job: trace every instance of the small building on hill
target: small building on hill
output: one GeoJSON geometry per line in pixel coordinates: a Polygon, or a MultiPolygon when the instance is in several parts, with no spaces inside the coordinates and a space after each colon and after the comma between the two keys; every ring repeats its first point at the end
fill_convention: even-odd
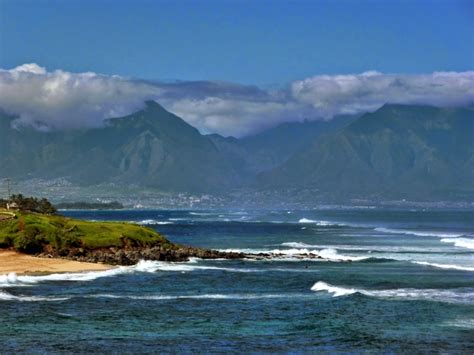
{"type": "Polygon", "coordinates": [[[18,210],[19,208],[18,204],[15,202],[7,202],[6,206],[7,208],[7,210],[18,210]]]}

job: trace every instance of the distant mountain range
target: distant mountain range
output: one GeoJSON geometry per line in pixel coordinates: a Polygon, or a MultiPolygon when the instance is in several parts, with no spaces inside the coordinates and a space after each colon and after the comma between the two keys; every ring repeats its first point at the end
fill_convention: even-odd
{"type": "Polygon", "coordinates": [[[271,171],[262,173],[259,177],[259,186],[282,188],[289,186],[304,188],[317,188],[323,193],[328,191],[339,196],[365,197],[369,198],[380,196],[396,198],[440,198],[461,199],[474,196],[474,108],[437,108],[425,106],[386,105],[373,113],[367,113],[340,130],[314,141],[310,147],[295,154],[287,161],[271,171]]]}
{"type": "Polygon", "coordinates": [[[359,116],[341,116],[328,121],[286,123],[253,136],[239,139],[217,135],[203,135],[196,129],[155,102],[149,101],[144,109],[125,117],[109,119],[103,128],[55,132],[42,132],[28,127],[13,129],[11,123],[14,117],[0,113],[0,176],[23,180],[35,178],[49,179],[62,177],[81,187],[111,182],[118,186],[133,185],[173,192],[223,193],[232,190],[242,189],[260,191],[267,189],[274,192],[298,189],[316,191],[324,196],[349,197],[404,197],[463,199],[474,196],[474,107],[445,109],[424,106],[386,105],[375,112],[359,116]]]}

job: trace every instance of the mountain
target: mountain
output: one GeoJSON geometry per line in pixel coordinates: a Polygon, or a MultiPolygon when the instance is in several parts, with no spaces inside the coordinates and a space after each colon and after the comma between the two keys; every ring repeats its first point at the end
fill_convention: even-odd
{"type": "Polygon", "coordinates": [[[103,128],[80,131],[56,132],[40,132],[31,128],[12,129],[10,124],[12,119],[4,116],[0,121],[0,176],[20,179],[30,177],[47,178],[64,177],[76,184],[89,185],[104,183],[133,184],[173,191],[195,191],[218,190],[228,185],[239,186],[242,180],[240,171],[234,168],[208,137],[202,135],[194,128],[153,101],[148,101],[145,109],[125,117],[110,119],[103,128]]]}
{"type": "Polygon", "coordinates": [[[459,200],[474,199],[474,107],[454,108],[440,108],[410,105],[386,105],[374,112],[357,117],[351,116],[337,117],[330,121],[287,123],[250,137],[239,139],[217,135],[203,135],[196,129],[155,102],[150,100],[142,110],[125,117],[108,119],[103,127],[95,129],[47,132],[29,127],[12,127],[13,117],[0,112],[0,177],[10,177],[15,180],[48,179],[64,178],[76,186],[93,186],[110,183],[119,188],[129,186],[154,189],[165,192],[214,193],[226,196],[232,189],[232,196],[266,196],[270,193],[282,198],[304,198],[309,201],[329,199],[368,198],[444,199],[459,200]]]}
{"type": "Polygon", "coordinates": [[[255,178],[256,174],[278,166],[296,151],[321,133],[346,121],[299,123],[286,124],[247,139],[225,138],[216,134],[205,136],[177,116],[167,111],[154,101],[147,101],[145,109],[124,117],[109,119],[102,128],[55,132],[45,132],[29,127],[12,128],[11,122],[15,118],[4,114],[0,114],[0,177],[9,177],[19,180],[35,178],[49,179],[63,177],[74,184],[88,186],[106,183],[133,185],[155,188],[165,191],[204,192],[217,192],[230,188],[237,188],[251,183],[255,178]]]}
{"type": "Polygon", "coordinates": [[[402,105],[386,105],[372,113],[367,113],[340,130],[315,141],[309,148],[297,153],[286,162],[273,170],[259,175],[258,182],[259,187],[279,189],[295,188],[300,189],[318,189],[320,194],[344,197],[363,197],[367,198],[382,197],[407,198],[458,198],[462,199],[474,197],[474,108],[438,108],[426,106],[402,105]]]}
{"type": "Polygon", "coordinates": [[[306,148],[320,136],[336,130],[348,124],[358,116],[352,115],[346,115],[342,116],[337,116],[329,121],[315,121],[293,122],[283,123],[277,126],[257,134],[239,139],[231,137],[225,138],[217,134],[213,134],[208,136],[214,143],[217,147],[227,155],[242,168],[252,175],[275,168],[287,160],[297,152],[306,148]]]}

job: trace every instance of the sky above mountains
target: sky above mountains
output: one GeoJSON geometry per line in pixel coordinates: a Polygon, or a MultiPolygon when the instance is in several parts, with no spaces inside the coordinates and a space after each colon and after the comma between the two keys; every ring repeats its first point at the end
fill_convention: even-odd
{"type": "Polygon", "coordinates": [[[474,102],[473,41],[473,2],[459,0],[403,1],[282,1],[190,1],[136,1],[80,0],[60,1],[2,0],[0,4],[0,69],[0,108],[20,116],[16,124],[32,124],[44,129],[99,127],[105,118],[121,116],[143,108],[143,100],[154,99],[205,133],[217,132],[225,135],[244,136],[286,121],[300,121],[304,119],[328,119],[338,114],[363,112],[377,109],[386,102],[457,106],[474,102]]]}
{"type": "Polygon", "coordinates": [[[75,72],[92,72],[153,80],[220,80],[261,86],[278,85],[320,74],[349,74],[375,70],[388,73],[427,73],[437,71],[464,71],[473,69],[473,3],[469,0],[357,0],[264,0],[260,1],[242,0],[158,0],[0,0],[0,67],[12,68],[25,63],[35,62],[52,70],[59,69],[75,72]]]}

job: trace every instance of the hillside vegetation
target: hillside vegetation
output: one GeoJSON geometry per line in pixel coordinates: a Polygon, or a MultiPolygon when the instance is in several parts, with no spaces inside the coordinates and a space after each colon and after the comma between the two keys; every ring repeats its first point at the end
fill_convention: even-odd
{"type": "MultiPolygon", "coordinates": [[[[52,252],[60,255],[69,253],[71,248],[80,248],[87,250],[115,247],[151,247],[157,245],[162,247],[173,248],[173,244],[156,232],[148,228],[133,224],[121,222],[92,222],[72,219],[57,215],[48,215],[31,212],[14,212],[15,217],[0,221],[0,248],[12,248],[18,251],[32,254],[44,252],[52,252]]],[[[8,216],[8,212],[0,209],[0,215],[8,216]]]]}
{"type": "Polygon", "coordinates": [[[296,154],[284,164],[270,172],[262,174],[259,181],[261,187],[285,188],[289,186],[297,188],[317,188],[323,193],[329,193],[346,197],[376,198],[381,196],[393,198],[427,198],[461,200],[470,200],[474,195],[474,108],[457,108],[445,109],[425,106],[386,105],[375,112],[364,115],[339,131],[315,141],[311,147],[296,154]]]}
{"type": "Polygon", "coordinates": [[[124,188],[148,189],[162,193],[178,193],[228,195],[240,196],[250,191],[278,197],[285,193],[288,201],[297,196],[307,196],[306,201],[312,204],[315,199],[346,201],[351,198],[375,200],[390,199],[470,201],[474,195],[474,106],[447,108],[413,105],[388,104],[373,112],[357,116],[343,116],[324,122],[286,123],[250,137],[239,138],[205,135],[155,102],[147,101],[143,109],[128,116],[106,120],[103,127],[85,130],[57,131],[42,132],[31,127],[14,128],[15,117],[0,113],[0,178],[10,178],[15,181],[33,180],[30,185],[45,184],[41,181],[60,181],[59,187],[67,195],[71,188],[124,188]]]}

